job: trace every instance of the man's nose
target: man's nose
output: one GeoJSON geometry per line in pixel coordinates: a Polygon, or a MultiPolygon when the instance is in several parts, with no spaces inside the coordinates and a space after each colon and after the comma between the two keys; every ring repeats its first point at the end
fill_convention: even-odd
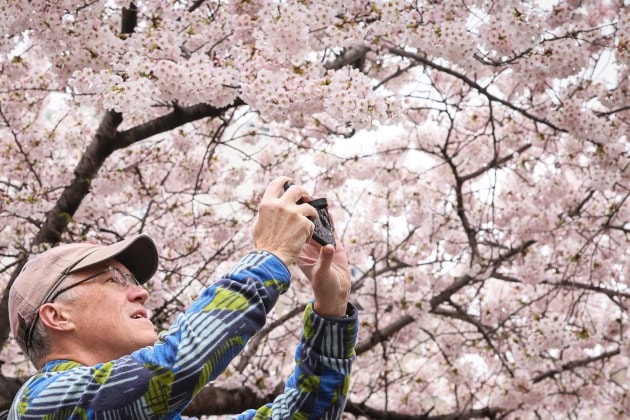
{"type": "Polygon", "coordinates": [[[140,285],[133,285],[128,287],[128,296],[130,301],[144,303],[148,299],[149,295],[148,291],[144,287],[140,285]]]}

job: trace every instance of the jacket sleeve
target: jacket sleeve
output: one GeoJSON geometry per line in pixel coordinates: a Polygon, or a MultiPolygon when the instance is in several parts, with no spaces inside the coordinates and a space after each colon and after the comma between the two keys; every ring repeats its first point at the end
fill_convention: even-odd
{"type": "Polygon", "coordinates": [[[69,361],[56,361],[47,363],[42,370],[23,386],[14,400],[9,418],[15,419],[44,418],[91,418],[95,417],[117,419],[140,418],[146,419],[177,418],[193,397],[210,381],[216,378],[242,349],[248,339],[264,325],[267,315],[279,297],[289,286],[290,274],[282,262],[270,253],[252,252],[239,261],[231,272],[206,289],[188,310],[177,318],[168,330],[159,334],[159,339],[155,344],[113,361],[93,366],[85,366],[69,361]]]}
{"type": "Polygon", "coordinates": [[[296,351],[294,372],[288,380],[283,394],[279,395],[273,402],[255,410],[251,409],[236,417],[237,420],[279,418],[318,419],[340,419],[344,409],[349,387],[351,367],[355,357],[355,350],[358,328],[358,317],[356,308],[350,304],[345,318],[324,318],[314,312],[312,302],[306,306],[303,321],[303,335],[296,351]]]}

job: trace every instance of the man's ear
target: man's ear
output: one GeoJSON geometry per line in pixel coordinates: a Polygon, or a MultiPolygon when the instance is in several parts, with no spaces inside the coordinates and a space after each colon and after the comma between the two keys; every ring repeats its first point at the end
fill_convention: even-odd
{"type": "Polygon", "coordinates": [[[63,306],[57,303],[46,303],[40,307],[39,312],[40,321],[50,329],[60,331],[69,331],[75,328],[74,324],[68,313],[63,306]]]}

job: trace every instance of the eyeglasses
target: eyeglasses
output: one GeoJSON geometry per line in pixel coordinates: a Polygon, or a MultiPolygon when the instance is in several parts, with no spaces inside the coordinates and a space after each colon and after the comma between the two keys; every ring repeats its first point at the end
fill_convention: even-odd
{"type": "Polygon", "coordinates": [[[62,289],[55,292],[55,290],[68,275],[65,275],[60,278],[40,304],[36,312],[35,317],[27,332],[25,343],[27,348],[30,349],[31,340],[34,327],[38,320],[39,316],[39,308],[45,304],[54,302],[57,297],[63,293],[77,286],[102,275],[108,273],[110,274],[110,279],[124,287],[131,286],[141,286],[141,283],[131,274],[125,274],[115,267],[110,266],[105,270],[97,273],[62,289]]]}
{"type": "Polygon", "coordinates": [[[123,274],[119,269],[115,267],[110,266],[105,270],[103,271],[83,279],[76,283],[66,287],[58,291],[42,304],[47,303],[51,303],[61,294],[79,285],[104,274],[109,273],[113,281],[124,287],[132,285],[136,286],[140,286],[139,281],[131,274],[123,274]]]}

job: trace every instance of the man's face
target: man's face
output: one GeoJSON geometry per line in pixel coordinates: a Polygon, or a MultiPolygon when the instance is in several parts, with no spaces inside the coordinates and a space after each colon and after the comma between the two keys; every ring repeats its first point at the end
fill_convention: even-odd
{"type": "Polygon", "coordinates": [[[126,276],[130,275],[129,269],[114,259],[105,264],[94,267],[73,275],[77,280],[84,279],[99,273],[101,274],[73,288],[75,296],[71,301],[63,302],[76,328],[74,334],[83,350],[90,352],[98,361],[103,362],[112,360],[154,343],[158,339],[153,325],[148,316],[147,310],[143,306],[148,297],[148,292],[141,286],[135,284],[127,285],[121,284],[114,279],[107,267],[113,267],[126,276]]]}

